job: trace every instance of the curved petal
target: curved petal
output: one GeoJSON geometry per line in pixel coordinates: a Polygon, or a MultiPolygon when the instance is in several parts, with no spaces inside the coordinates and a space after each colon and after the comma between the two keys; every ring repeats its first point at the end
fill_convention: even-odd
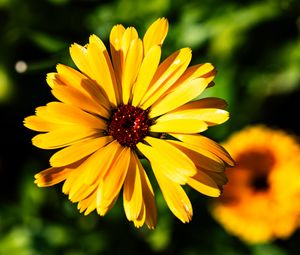
{"type": "Polygon", "coordinates": [[[54,185],[63,181],[67,178],[71,171],[75,170],[74,169],[68,168],[59,168],[51,167],[47,169],[40,172],[33,177],[35,177],[35,181],[34,181],[37,185],[39,187],[46,187],[54,185]]]}
{"type": "Polygon", "coordinates": [[[142,108],[145,109],[149,107],[159,99],[174,83],[183,73],[185,71],[191,60],[192,55],[191,54],[191,50],[188,48],[184,48],[174,53],[162,62],[159,66],[152,80],[149,88],[142,100],[141,103],[142,108]]]}
{"type": "Polygon", "coordinates": [[[220,195],[220,190],[218,186],[214,180],[203,172],[199,171],[195,176],[189,178],[188,182],[187,184],[199,192],[208,196],[215,197],[221,196],[220,195]]]}
{"type": "Polygon", "coordinates": [[[100,104],[107,109],[111,107],[108,99],[104,90],[88,77],[74,69],[70,67],[60,64],[58,64],[56,68],[58,73],[54,75],[50,74],[47,75],[47,80],[48,84],[52,83],[51,88],[54,84],[59,85],[65,85],[73,88],[79,91],[87,96],[96,103],[100,104]]]}
{"type": "Polygon", "coordinates": [[[90,40],[89,40],[91,44],[95,44],[99,51],[102,52],[105,58],[107,65],[109,69],[110,76],[111,76],[115,94],[117,103],[118,102],[121,102],[121,94],[122,92],[120,87],[118,86],[114,68],[113,67],[110,57],[110,56],[106,48],[106,47],[99,37],[95,35],[91,35],[93,36],[90,36],[90,40]]]}
{"type": "Polygon", "coordinates": [[[118,196],[122,187],[129,168],[131,157],[131,149],[127,147],[124,147],[116,159],[111,166],[108,172],[101,178],[99,186],[97,193],[97,211],[100,215],[104,215],[118,196]]]}
{"type": "Polygon", "coordinates": [[[165,200],[166,201],[168,206],[174,215],[184,223],[188,222],[191,220],[193,212],[192,207],[192,206],[188,197],[182,187],[177,183],[175,183],[164,175],[163,173],[164,169],[161,169],[161,167],[158,163],[154,163],[152,167],[154,173],[163,195],[165,200]]]}
{"type": "Polygon", "coordinates": [[[136,158],[134,155],[131,155],[131,159],[129,167],[126,178],[124,182],[123,193],[123,201],[124,209],[127,219],[130,221],[136,220],[139,216],[141,212],[143,203],[143,199],[142,186],[140,172],[136,158]]]}
{"type": "Polygon", "coordinates": [[[85,111],[99,115],[105,118],[109,118],[109,113],[107,109],[105,108],[100,104],[86,95],[75,89],[71,87],[67,86],[54,85],[52,90],[52,94],[59,100],[67,104],[69,104],[77,107],[85,111]]]}
{"type": "Polygon", "coordinates": [[[95,184],[90,186],[82,182],[83,181],[79,178],[77,178],[76,181],[76,183],[73,183],[69,193],[69,197],[70,201],[75,202],[73,203],[78,202],[85,199],[93,194],[96,190],[96,186],[95,184]]]}
{"type": "Polygon", "coordinates": [[[205,80],[204,78],[199,78],[185,82],[174,91],[168,94],[160,100],[155,103],[151,108],[151,110],[149,113],[150,118],[153,118],[173,110],[180,106],[181,106],[195,98],[201,94],[207,86],[208,85],[205,80]]]}
{"type": "Polygon", "coordinates": [[[159,118],[154,125],[150,126],[150,132],[169,133],[183,133],[192,134],[202,132],[206,130],[207,130],[207,125],[204,121],[195,119],[190,119],[182,117],[183,118],[178,119],[162,120],[162,122],[159,118]]]}
{"type": "Polygon", "coordinates": [[[216,155],[230,166],[234,166],[234,161],[231,157],[229,153],[220,145],[212,140],[204,136],[197,134],[190,135],[182,134],[172,134],[172,136],[178,139],[187,144],[193,145],[198,147],[204,150],[207,150],[216,155]]]}
{"type": "Polygon", "coordinates": [[[132,220],[134,224],[135,227],[138,228],[142,227],[145,222],[146,216],[146,212],[145,205],[146,204],[142,203],[141,210],[139,211],[139,215],[137,216],[138,217],[132,220]]]}
{"type": "Polygon", "coordinates": [[[211,83],[214,78],[216,74],[216,71],[213,65],[209,63],[203,63],[205,64],[200,64],[188,67],[185,71],[175,83],[166,91],[164,95],[168,94],[177,90],[185,84],[195,79],[199,79],[200,78],[204,79],[206,84],[207,84],[207,87],[211,86],[211,83]]]}
{"type": "Polygon", "coordinates": [[[80,213],[84,212],[85,217],[87,215],[96,209],[96,192],[95,192],[91,194],[91,195],[84,199],[80,201],[79,202],[77,207],[80,211],[80,213]]]}
{"type": "Polygon", "coordinates": [[[161,169],[164,169],[164,173],[168,178],[177,183],[182,184],[186,184],[188,176],[192,176],[197,173],[197,169],[193,163],[185,154],[169,143],[163,140],[150,137],[146,137],[145,140],[147,142],[152,146],[150,146],[140,143],[137,144],[137,148],[141,151],[150,162],[152,166],[152,164],[159,164],[161,169]]]}
{"type": "Polygon", "coordinates": [[[32,130],[42,132],[46,132],[61,128],[65,126],[64,124],[52,122],[44,119],[38,116],[34,115],[30,116],[29,116],[24,119],[24,126],[32,130]]]}
{"type": "Polygon", "coordinates": [[[52,102],[43,107],[38,107],[36,110],[36,115],[46,120],[65,124],[66,128],[70,126],[78,126],[82,128],[101,129],[106,129],[106,124],[103,120],[88,113],[83,111],[75,106],[62,103],[58,102],[52,102]]]}
{"type": "Polygon", "coordinates": [[[134,40],[138,40],[138,34],[135,28],[131,27],[130,27],[126,29],[121,25],[115,25],[111,31],[110,36],[110,46],[113,64],[116,76],[116,78],[119,84],[120,88],[121,88],[123,78],[122,77],[124,74],[124,70],[125,60],[127,56],[131,43],[134,40]]]}
{"type": "Polygon", "coordinates": [[[124,104],[128,104],[129,100],[131,100],[132,88],[133,85],[136,80],[141,64],[143,56],[143,48],[142,43],[140,39],[133,39],[130,43],[127,52],[126,57],[124,60],[124,66],[122,74],[122,92],[123,102],[124,104]]]}
{"type": "Polygon", "coordinates": [[[134,162],[134,171],[129,168],[126,179],[124,185],[124,191],[123,195],[124,207],[126,215],[129,220],[133,221],[136,227],[141,227],[145,222],[149,228],[152,229],[156,226],[157,219],[157,215],[155,203],[154,198],[154,193],[150,182],[144,169],[135,153],[132,153],[132,158],[134,162]]]}
{"type": "Polygon", "coordinates": [[[121,26],[120,24],[114,26],[111,31],[109,41],[110,39],[110,48],[112,59],[114,69],[116,77],[116,79],[119,85],[120,88],[121,86],[121,80],[123,63],[122,60],[123,58],[121,48],[122,40],[125,29],[122,24],[121,26]]]}
{"type": "Polygon", "coordinates": [[[50,158],[50,162],[51,166],[55,167],[59,167],[67,165],[77,161],[86,157],[93,153],[107,144],[113,140],[113,138],[109,136],[103,136],[105,137],[100,137],[93,139],[86,140],[72,145],[63,149],[62,149],[57,152],[50,158]]]}
{"type": "Polygon", "coordinates": [[[90,64],[90,68],[92,72],[92,78],[96,80],[100,87],[105,91],[108,98],[112,105],[114,106],[118,105],[120,101],[119,98],[119,94],[115,77],[113,69],[107,51],[100,48],[99,44],[93,43],[89,43],[87,50],[87,58],[90,64]]]}
{"type": "Polygon", "coordinates": [[[91,185],[95,183],[99,184],[100,180],[107,172],[110,168],[111,166],[116,160],[122,148],[122,146],[120,146],[118,142],[114,141],[113,141],[100,149],[93,154],[80,166],[80,170],[82,173],[82,179],[87,185],[91,185]]]}
{"type": "Polygon", "coordinates": [[[182,107],[186,108],[183,111],[180,107],[160,117],[156,120],[156,123],[159,123],[174,120],[184,120],[182,119],[192,120],[196,121],[196,120],[205,122],[208,125],[216,125],[221,124],[225,122],[229,119],[229,114],[227,111],[220,109],[210,108],[188,109],[188,104],[182,107]]]}
{"type": "Polygon", "coordinates": [[[154,194],[151,184],[145,171],[138,158],[137,157],[138,166],[140,171],[140,175],[142,186],[143,196],[143,200],[145,207],[145,214],[146,214],[145,218],[145,222],[147,226],[151,229],[152,229],[156,226],[157,222],[157,212],[155,203],[154,194]]]}
{"type": "Polygon", "coordinates": [[[207,150],[199,147],[197,146],[191,145],[181,142],[169,140],[168,142],[186,154],[193,162],[197,167],[198,168],[203,168],[210,171],[219,172],[223,172],[225,169],[225,163],[218,157],[214,154],[207,150]]]}
{"type": "MultiPolygon", "coordinates": [[[[98,187],[102,177],[108,170],[112,163],[117,157],[120,147],[119,145],[113,142],[97,150],[93,155],[92,155],[85,160],[78,166],[76,171],[72,172],[68,177],[63,186],[63,193],[68,194],[71,201],[76,202],[86,198],[91,195],[97,192],[98,187]]],[[[95,201],[94,206],[96,203],[96,196],[95,201]]],[[[93,210],[97,207],[95,206],[93,210]]]]}
{"type": "Polygon", "coordinates": [[[85,140],[90,138],[99,136],[99,130],[78,126],[70,126],[63,128],[54,130],[49,132],[45,134],[39,134],[32,138],[32,142],[36,147],[44,149],[55,149],[68,146],[77,142],[85,140]]]}
{"type": "Polygon", "coordinates": [[[71,45],[69,49],[71,58],[80,71],[85,74],[89,77],[92,78],[93,73],[91,69],[90,64],[87,57],[87,48],[76,43],[75,43],[71,45]]]}
{"type": "Polygon", "coordinates": [[[168,32],[168,20],[164,18],[160,18],[150,25],[145,34],[143,38],[144,50],[145,55],[146,55],[153,45],[162,45],[166,36],[168,32]]]}
{"type": "Polygon", "coordinates": [[[133,91],[132,96],[133,96],[132,103],[133,106],[138,106],[141,100],[146,92],[155,73],[159,64],[161,55],[161,47],[157,45],[153,45],[149,50],[145,56],[141,64],[141,66],[139,72],[137,76],[137,80],[133,87],[133,91]]]}

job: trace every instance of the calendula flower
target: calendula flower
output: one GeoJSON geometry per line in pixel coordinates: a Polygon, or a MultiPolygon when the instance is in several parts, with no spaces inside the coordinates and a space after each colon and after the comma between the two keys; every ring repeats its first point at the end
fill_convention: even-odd
{"type": "Polygon", "coordinates": [[[286,238],[290,236],[299,225],[300,213],[300,147],[294,137],[280,130],[274,130],[261,125],[255,125],[247,128],[233,135],[224,145],[232,155],[236,162],[236,166],[228,172],[229,183],[224,188],[224,192],[220,198],[214,203],[212,211],[215,218],[231,233],[239,237],[246,242],[251,243],[258,243],[271,241],[278,238],[286,238]]]}
{"type": "Polygon", "coordinates": [[[206,195],[215,197],[220,195],[220,188],[226,181],[224,170],[226,166],[233,164],[231,157],[220,145],[199,134],[210,126],[224,123],[228,118],[228,112],[224,110],[226,104],[222,99],[208,98],[190,102],[201,94],[212,82],[216,73],[214,67],[208,63],[188,67],[192,57],[190,48],[180,49],[160,63],[161,55],[161,47],[168,30],[168,22],[164,17],[154,22],[148,29],[141,40],[135,28],[131,27],[126,29],[121,25],[114,26],[110,34],[110,54],[102,41],[95,35],[91,35],[85,47],[74,43],[70,48],[70,55],[79,71],[61,64],[57,65],[57,72],[48,74],[47,81],[53,94],[60,102],[50,102],[46,106],[38,107],[35,115],[25,118],[25,126],[36,131],[43,132],[32,139],[33,145],[43,149],[59,149],[50,159],[51,167],[35,175],[35,183],[41,187],[51,186],[64,181],[62,190],[72,202],[78,202],[78,209],[86,214],[96,210],[102,217],[112,208],[122,188],[125,214],[129,221],[133,221],[137,228],[145,223],[150,228],[155,228],[157,216],[153,190],[147,174],[140,161],[141,156],[149,161],[163,195],[171,211],[183,222],[189,222],[192,216],[192,206],[182,186],[186,184],[206,195]]]}

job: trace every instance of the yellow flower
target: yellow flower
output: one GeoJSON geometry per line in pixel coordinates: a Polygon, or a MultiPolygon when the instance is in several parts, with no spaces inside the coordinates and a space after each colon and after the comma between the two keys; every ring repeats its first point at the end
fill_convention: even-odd
{"type": "Polygon", "coordinates": [[[224,170],[226,166],[234,164],[228,153],[218,144],[199,134],[210,126],[225,122],[228,118],[225,101],[217,98],[207,98],[189,102],[202,93],[212,82],[216,73],[214,67],[208,63],[188,67],[191,60],[191,50],[187,48],[180,49],[160,63],[162,45],[168,30],[168,22],[164,17],[154,22],[148,29],[141,40],[135,28],[131,27],[126,29],[121,25],[114,26],[110,34],[110,54],[101,40],[95,35],[90,36],[89,43],[84,46],[73,44],[70,48],[70,54],[79,71],[61,64],[57,65],[57,72],[48,74],[47,81],[54,96],[62,102],[52,102],[36,109],[36,115],[25,118],[25,126],[33,130],[46,133],[36,135],[32,140],[34,146],[44,149],[60,149],[50,159],[51,167],[35,175],[37,185],[41,187],[50,186],[64,181],[63,190],[72,202],[77,202],[80,212],[84,211],[86,215],[96,209],[99,215],[103,216],[112,208],[123,187],[123,201],[126,217],[138,228],[145,223],[150,228],[154,228],[157,220],[153,188],[139,158],[144,156],[149,161],[164,197],[171,211],[183,222],[189,222],[192,216],[192,206],[182,186],[187,184],[203,194],[216,197],[220,195],[220,188],[226,181],[224,170]]]}
{"type": "Polygon", "coordinates": [[[224,145],[236,161],[236,166],[227,173],[230,181],[224,188],[224,192],[220,198],[215,202],[212,208],[212,212],[217,221],[221,223],[226,230],[239,237],[246,242],[251,243],[267,242],[279,238],[288,238],[299,225],[300,213],[300,147],[295,138],[285,132],[278,130],[274,130],[261,125],[257,125],[245,129],[233,135],[224,145]]]}

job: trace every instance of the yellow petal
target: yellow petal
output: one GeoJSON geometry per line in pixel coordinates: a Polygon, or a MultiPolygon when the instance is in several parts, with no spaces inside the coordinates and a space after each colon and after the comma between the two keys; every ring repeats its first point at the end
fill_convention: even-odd
{"type": "MultiPolygon", "coordinates": [[[[135,227],[141,227],[145,222],[148,227],[148,228],[152,229],[156,226],[157,220],[157,214],[155,202],[154,197],[154,193],[151,184],[143,167],[135,153],[133,155],[135,158],[137,166],[137,172],[139,172],[140,183],[139,188],[141,184],[141,193],[139,196],[138,191],[139,190],[134,187],[132,187],[136,193],[137,199],[135,205],[136,206],[131,208],[133,212],[129,215],[133,216],[131,220],[134,222],[135,227]],[[142,195],[141,202],[141,206],[139,206],[139,204],[138,200],[140,196],[141,195],[142,195]],[[138,211],[137,208],[141,208],[138,211]]],[[[124,206],[125,208],[125,203],[124,206]]]]}
{"type": "Polygon", "coordinates": [[[214,197],[218,197],[220,194],[220,190],[218,186],[215,182],[214,180],[204,173],[200,171],[194,176],[189,178],[188,185],[189,185],[193,188],[199,192],[208,196],[214,197]]]}
{"type": "Polygon", "coordinates": [[[122,40],[125,29],[122,25],[115,25],[112,29],[110,35],[110,48],[114,70],[116,75],[116,79],[120,87],[121,87],[121,82],[123,63],[122,59],[121,46],[122,40]]]}
{"type": "Polygon", "coordinates": [[[69,195],[69,198],[73,203],[78,202],[85,199],[90,196],[91,196],[91,194],[95,193],[97,184],[96,186],[95,184],[91,186],[87,185],[81,181],[80,182],[80,178],[79,178],[76,180],[79,185],[78,186],[74,185],[71,187],[69,195]]]}
{"type": "Polygon", "coordinates": [[[137,39],[139,38],[138,35],[137,30],[133,27],[128,27],[130,28],[126,28],[122,37],[121,46],[122,51],[124,55],[123,54],[124,60],[127,55],[132,41],[137,39]]]}
{"type": "Polygon", "coordinates": [[[91,44],[95,44],[97,46],[98,50],[104,53],[104,51],[106,56],[106,52],[107,53],[109,57],[109,55],[105,45],[103,42],[97,35],[93,34],[89,37],[89,43],[91,44]]]}
{"type": "Polygon", "coordinates": [[[174,137],[182,141],[187,144],[193,145],[199,147],[204,150],[208,150],[209,151],[217,156],[229,165],[232,166],[234,165],[234,161],[229,154],[222,146],[210,139],[204,136],[196,134],[194,135],[177,134],[173,134],[174,137]]]}
{"type": "Polygon", "coordinates": [[[186,108],[189,106],[182,106],[186,109],[183,109],[180,107],[160,117],[156,120],[156,123],[166,122],[167,121],[181,119],[185,119],[202,121],[209,125],[214,125],[221,124],[228,120],[230,114],[226,111],[221,109],[209,108],[190,109],[186,108]]]}
{"type": "Polygon", "coordinates": [[[52,93],[57,99],[67,104],[69,104],[77,107],[85,111],[99,115],[105,118],[109,118],[109,113],[107,109],[105,108],[100,104],[86,95],[75,89],[71,87],[67,86],[59,86],[55,85],[57,86],[53,86],[52,93]]]}
{"type": "Polygon", "coordinates": [[[132,27],[126,29],[121,25],[116,25],[118,26],[114,26],[111,32],[110,37],[111,52],[113,63],[114,68],[116,75],[117,80],[120,86],[122,84],[125,66],[125,61],[132,41],[134,40],[138,40],[138,35],[136,29],[132,27]]]}
{"type": "Polygon", "coordinates": [[[101,190],[101,187],[100,184],[96,194],[96,206],[97,212],[100,216],[104,216],[114,205],[116,202],[118,198],[118,196],[115,197],[110,203],[111,204],[107,204],[105,207],[101,206],[100,206],[102,201],[102,197],[101,193],[102,194],[100,190],[101,190]]]}
{"type": "Polygon", "coordinates": [[[137,148],[141,151],[150,162],[151,164],[156,163],[160,165],[161,169],[164,169],[164,174],[173,181],[177,183],[184,184],[187,182],[187,177],[192,176],[197,173],[197,169],[191,160],[183,153],[175,147],[169,143],[163,140],[150,137],[146,137],[145,141],[152,145],[150,146],[140,143],[137,144],[137,148]]]}
{"type": "Polygon", "coordinates": [[[157,119],[155,124],[151,126],[150,127],[150,131],[153,132],[158,132],[163,133],[161,132],[172,133],[185,133],[190,134],[202,132],[206,130],[207,129],[207,125],[204,121],[195,119],[190,119],[182,117],[183,118],[177,119],[163,120],[157,119]]]}
{"type": "Polygon", "coordinates": [[[168,20],[164,18],[160,18],[150,25],[145,34],[143,38],[144,50],[145,55],[146,55],[153,45],[162,45],[167,34],[168,30],[168,20]]]}
{"type": "Polygon", "coordinates": [[[145,204],[143,203],[142,202],[141,210],[139,212],[138,218],[137,216],[136,218],[132,220],[134,222],[134,226],[137,228],[138,228],[142,227],[145,222],[146,216],[145,204]]]}
{"type": "Polygon", "coordinates": [[[109,136],[103,136],[105,137],[100,137],[93,139],[86,140],[72,145],[63,149],[62,149],[54,154],[50,159],[50,164],[55,167],[58,167],[67,165],[77,161],[93,153],[107,144],[112,141],[113,138],[109,136]]]}
{"type": "Polygon", "coordinates": [[[121,97],[122,91],[120,85],[117,80],[116,73],[121,70],[114,70],[113,65],[111,60],[110,55],[106,47],[100,38],[95,35],[91,35],[89,40],[91,44],[95,44],[97,47],[99,51],[103,52],[106,62],[109,68],[109,71],[111,76],[115,94],[117,103],[119,104],[121,101],[121,97]]]}
{"type": "Polygon", "coordinates": [[[142,43],[140,39],[133,39],[130,43],[125,60],[124,61],[124,66],[122,76],[122,89],[123,103],[127,105],[129,101],[132,93],[132,87],[137,77],[140,67],[143,55],[143,48],[142,43]]]}
{"type": "Polygon", "coordinates": [[[131,159],[129,167],[126,178],[124,182],[123,193],[123,201],[124,209],[127,219],[131,221],[137,219],[139,216],[142,209],[143,202],[142,183],[141,185],[140,169],[139,169],[136,157],[134,156],[132,151],[131,159]]]}
{"type": "Polygon", "coordinates": [[[35,115],[31,115],[33,116],[26,117],[24,120],[24,126],[32,130],[42,132],[47,132],[56,129],[64,127],[64,125],[62,124],[52,122],[44,119],[35,115]]]}
{"type": "Polygon", "coordinates": [[[85,199],[94,193],[96,189],[97,185],[98,184],[88,185],[83,182],[83,174],[81,166],[84,161],[85,163],[85,159],[83,159],[71,165],[74,168],[76,168],[76,171],[72,171],[68,176],[65,182],[64,183],[62,191],[64,193],[69,195],[69,199],[73,202],[77,202],[81,200],[85,199]]]}
{"type": "Polygon", "coordinates": [[[145,222],[148,227],[148,228],[152,229],[156,226],[157,222],[157,212],[155,203],[154,194],[151,184],[147,175],[143,167],[138,158],[137,157],[137,161],[140,172],[140,176],[141,180],[143,195],[143,200],[145,207],[145,213],[146,219],[145,217],[145,222]]]}
{"type": "Polygon", "coordinates": [[[196,78],[196,79],[185,82],[174,91],[168,94],[151,107],[151,110],[149,114],[150,118],[153,118],[173,110],[182,105],[190,101],[202,93],[207,86],[208,85],[205,80],[204,78],[196,78]]]}
{"type": "Polygon", "coordinates": [[[183,73],[186,69],[190,62],[192,56],[190,48],[184,48],[174,53],[161,63],[158,68],[155,74],[148,90],[143,98],[141,103],[144,110],[149,107],[159,99],[174,83],[183,73]]]}
{"type": "Polygon", "coordinates": [[[69,168],[56,168],[52,167],[40,172],[34,176],[35,178],[35,183],[36,183],[38,187],[46,187],[54,185],[65,180],[73,169],[69,168]]]}
{"type": "Polygon", "coordinates": [[[51,102],[46,105],[45,109],[40,107],[36,109],[36,115],[47,120],[55,122],[62,123],[66,124],[66,126],[70,125],[74,125],[88,128],[101,129],[106,129],[106,123],[101,119],[81,110],[75,106],[62,103],[58,102],[51,102]]]}
{"type": "Polygon", "coordinates": [[[90,64],[87,57],[87,48],[75,43],[71,45],[69,51],[70,49],[70,55],[73,61],[80,71],[85,74],[91,78],[92,78],[93,73],[91,69],[90,64]]]}
{"type": "Polygon", "coordinates": [[[164,170],[160,167],[159,163],[156,163],[152,165],[153,170],[156,178],[165,200],[167,202],[168,206],[175,216],[180,219],[183,223],[189,222],[191,220],[193,212],[191,203],[185,192],[179,184],[175,183],[164,175],[163,172],[164,170]]]}
{"type": "Polygon", "coordinates": [[[202,63],[204,64],[199,64],[192,66],[190,66],[182,76],[180,79],[184,80],[188,77],[189,79],[200,78],[207,78],[212,76],[214,77],[216,73],[215,67],[210,63],[202,63]]]}
{"type": "Polygon", "coordinates": [[[157,45],[153,45],[149,50],[145,56],[142,62],[137,78],[137,80],[133,87],[133,96],[132,105],[134,106],[138,106],[141,100],[146,92],[155,73],[159,64],[161,55],[161,47],[157,45]]]}
{"type": "Polygon", "coordinates": [[[117,141],[113,141],[107,145],[97,151],[92,155],[81,165],[80,170],[82,172],[83,172],[82,178],[84,182],[88,185],[92,185],[94,183],[99,183],[101,178],[105,175],[110,168],[110,167],[116,159],[122,148],[117,141]]]}
{"type": "Polygon", "coordinates": [[[131,149],[125,146],[120,153],[111,166],[109,170],[101,180],[99,186],[97,197],[97,210],[101,216],[103,214],[102,212],[106,211],[107,207],[108,209],[112,203],[118,195],[124,183],[125,178],[128,170],[131,157],[131,149]]]}
{"type": "Polygon", "coordinates": [[[98,44],[94,43],[89,43],[87,51],[87,57],[91,67],[91,70],[93,74],[92,78],[96,80],[100,87],[105,91],[106,95],[113,106],[119,105],[118,96],[118,90],[116,81],[113,69],[108,55],[106,51],[103,52],[98,44]]]}
{"type": "Polygon", "coordinates": [[[84,127],[78,126],[70,126],[63,128],[54,130],[49,132],[45,134],[39,134],[34,137],[33,136],[32,142],[34,146],[44,149],[54,149],[64,147],[75,143],[92,137],[99,136],[99,130],[92,129],[84,127]]]}
{"type": "Polygon", "coordinates": [[[169,140],[169,144],[170,143],[177,148],[186,154],[193,162],[197,167],[198,168],[200,167],[209,170],[209,171],[222,172],[225,170],[225,163],[218,157],[214,154],[207,150],[199,147],[181,142],[169,140]]]}
{"type": "Polygon", "coordinates": [[[88,197],[83,200],[79,201],[78,206],[77,206],[81,214],[84,210],[85,211],[84,213],[85,217],[87,215],[96,209],[96,192],[94,192],[88,197]]]}
{"type": "Polygon", "coordinates": [[[70,67],[58,63],[57,68],[57,73],[53,78],[52,74],[49,78],[47,75],[47,81],[53,83],[60,85],[65,85],[73,88],[81,92],[97,103],[103,105],[106,109],[110,109],[110,104],[104,90],[92,80],[83,74],[70,67]]]}
{"type": "Polygon", "coordinates": [[[54,85],[53,81],[57,79],[56,78],[57,73],[51,72],[52,73],[48,73],[46,77],[46,81],[47,83],[50,87],[51,89],[54,85]]]}
{"type": "Polygon", "coordinates": [[[167,94],[175,90],[180,86],[182,86],[182,83],[187,82],[194,79],[201,78],[205,79],[205,82],[208,84],[213,80],[216,74],[216,71],[213,65],[209,63],[204,63],[206,64],[200,64],[188,67],[179,79],[175,82],[173,86],[172,86],[167,90],[167,94]]]}

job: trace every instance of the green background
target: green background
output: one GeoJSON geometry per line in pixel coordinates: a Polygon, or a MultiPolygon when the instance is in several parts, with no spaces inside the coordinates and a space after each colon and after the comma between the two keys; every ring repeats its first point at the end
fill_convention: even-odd
{"type": "Polygon", "coordinates": [[[33,147],[30,140],[35,133],[22,126],[23,118],[34,113],[34,108],[54,100],[45,81],[46,73],[54,71],[57,63],[71,64],[68,48],[74,42],[85,45],[90,34],[95,33],[108,45],[108,37],[112,26],[118,23],[136,27],[142,37],[148,25],[160,17],[167,17],[170,23],[169,32],[163,47],[163,58],[179,48],[190,47],[193,51],[192,64],[212,62],[218,71],[214,87],[207,90],[203,95],[221,97],[228,101],[231,118],[227,123],[210,129],[204,134],[219,142],[225,141],[233,132],[251,124],[261,123],[299,135],[300,57],[299,33],[300,29],[300,10],[299,1],[293,0],[230,1],[214,0],[191,1],[181,0],[87,1],[55,0],[0,0],[0,110],[1,114],[0,191],[0,254],[18,255],[59,254],[69,255],[118,254],[174,254],[195,255],[199,254],[236,255],[242,254],[265,255],[288,255],[298,254],[300,247],[300,230],[296,231],[289,239],[249,246],[227,232],[209,215],[209,204],[213,200],[194,191],[189,191],[194,210],[193,221],[184,225],[170,213],[158,189],[155,185],[158,210],[158,224],[156,230],[152,231],[145,228],[137,229],[126,220],[121,201],[102,219],[95,212],[86,217],[79,213],[76,208],[61,191],[61,184],[47,189],[37,188],[33,182],[34,174],[48,167],[49,152],[33,147]]]}

